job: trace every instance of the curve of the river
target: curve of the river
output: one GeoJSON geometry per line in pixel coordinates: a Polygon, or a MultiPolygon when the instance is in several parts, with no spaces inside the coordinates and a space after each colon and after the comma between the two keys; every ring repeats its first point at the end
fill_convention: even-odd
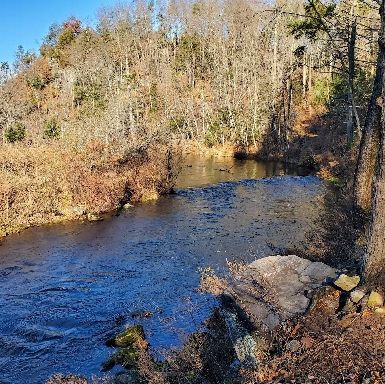
{"type": "Polygon", "coordinates": [[[0,383],[44,383],[50,375],[59,372],[80,374],[88,376],[100,374],[101,364],[111,351],[104,345],[105,341],[124,329],[126,325],[138,322],[142,324],[153,348],[180,346],[186,335],[194,331],[209,314],[212,299],[197,292],[200,277],[197,269],[206,267],[225,268],[226,259],[246,260],[274,253],[278,250],[297,245],[304,239],[304,232],[312,226],[320,210],[319,196],[324,192],[322,182],[314,176],[281,176],[288,171],[275,164],[260,164],[250,161],[192,159],[184,166],[176,193],[156,201],[139,205],[116,216],[107,216],[103,222],[80,222],[34,228],[0,242],[0,383]],[[152,316],[145,318],[135,317],[140,312],[153,312],[152,316]]]}

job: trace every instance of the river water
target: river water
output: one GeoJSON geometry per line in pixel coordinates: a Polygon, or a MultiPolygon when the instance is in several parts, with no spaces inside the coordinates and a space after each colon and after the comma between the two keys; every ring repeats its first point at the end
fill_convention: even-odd
{"type": "Polygon", "coordinates": [[[325,191],[321,181],[313,176],[297,176],[296,172],[274,163],[266,164],[230,159],[213,159],[189,158],[184,165],[175,194],[144,204],[139,204],[117,216],[109,215],[101,222],[76,222],[30,229],[6,239],[0,244],[0,383],[44,383],[50,375],[58,372],[80,374],[87,376],[100,374],[101,364],[112,350],[105,346],[105,341],[122,331],[128,325],[142,323],[152,348],[158,351],[163,347],[180,346],[188,334],[194,332],[208,315],[214,302],[212,298],[198,293],[199,281],[199,268],[210,267],[220,270],[225,270],[226,259],[247,261],[279,252],[300,244],[306,231],[312,227],[321,208],[320,197],[325,191]],[[148,317],[140,317],[141,313],[153,313],[148,317]]]}

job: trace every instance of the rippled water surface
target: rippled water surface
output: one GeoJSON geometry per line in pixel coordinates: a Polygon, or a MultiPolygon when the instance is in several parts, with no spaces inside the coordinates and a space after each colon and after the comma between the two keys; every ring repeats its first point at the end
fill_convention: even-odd
{"type": "Polygon", "coordinates": [[[320,208],[319,197],[324,191],[320,180],[313,176],[281,176],[290,171],[276,164],[260,164],[250,161],[221,160],[192,158],[185,163],[175,194],[150,203],[138,205],[118,216],[110,216],[97,223],[79,222],[31,229],[2,241],[0,248],[0,383],[43,383],[55,372],[82,374],[88,376],[99,374],[101,364],[111,351],[103,343],[130,324],[141,323],[153,348],[180,346],[186,334],[194,331],[208,314],[213,303],[212,299],[196,292],[199,282],[198,269],[208,266],[225,269],[226,259],[251,260],[298,244],[303,240],[304,232],[312,226],[320,208]],[[152,312],[153,316],[146,318],[136,317],[140,313],[152,312]]]}

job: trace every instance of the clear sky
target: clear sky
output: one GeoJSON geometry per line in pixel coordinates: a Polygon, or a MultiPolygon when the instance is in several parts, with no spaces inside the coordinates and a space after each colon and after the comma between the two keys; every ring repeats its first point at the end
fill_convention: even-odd
{"type": "Polygon", "coordinates": [[[95,25],[97,10],[103,6],[108,6],[126,1],[112,0],[6,0],[0,0],[0,63],[6,61],[10,64],[14,62],[15,54],[19,45],[22,45],[25,51],[32,50],[38,54],[40,45],[47,34],[50,26],[54,23],[61,23],[70,16],[75,16],[87,24],[95,25]]]}

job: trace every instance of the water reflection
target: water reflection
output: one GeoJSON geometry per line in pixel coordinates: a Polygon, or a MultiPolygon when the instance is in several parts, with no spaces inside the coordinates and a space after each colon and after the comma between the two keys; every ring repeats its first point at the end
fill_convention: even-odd
{"type": "Polygon", "coordinates": [[[231,157],[211,157],[191,156],[185,160],[177,184],[177,188],[182,189],[192,187],[198,187],[216,184],[219,182],[244,180],[247,179],[259,179],[276,176],[282,176],[286,174],[302,176],[309,174],[309,170],[302,168],[292,166],[275,161],[267,162],[259,162],[251,160],[238,160],[231,157]]]}

